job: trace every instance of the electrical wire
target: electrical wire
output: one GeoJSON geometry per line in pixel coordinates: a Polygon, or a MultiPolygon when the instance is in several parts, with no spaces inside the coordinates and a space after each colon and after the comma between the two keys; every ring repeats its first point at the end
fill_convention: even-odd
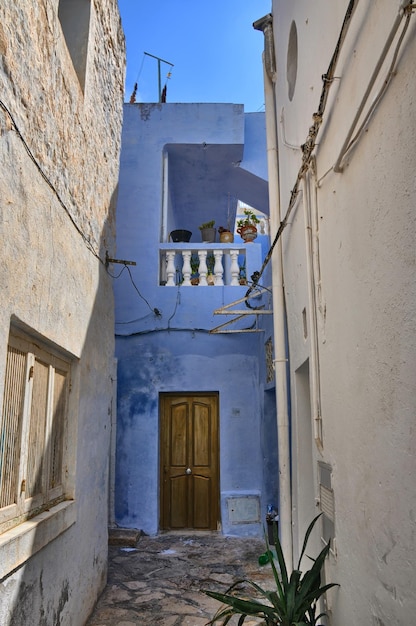
{"type": "Polygon", "coordinates": [[[168,331],[170,328],[170,323],[176,313],[178,305],[180,302],[180,287],[178,284],[177,294],[174,311],[173,312],[171,316],[169,317],[168,322],[168,331]]]}
{"type": "Polygon", "coordinates": [[[411,12],[416,5],[408,5],[406,12],[406,19],[394,51],[393,56],[387,75],[379,92],[372,103],[360,126],[346,147],[344,155],[349,151],[359,138],[377,106],[384,95],[394,75],[394,71],[398,55],[404,38],[409,26],[412,13],[411,12]]]}
{"type": "Polygon", "coordinates": [[[107,268],[107,273],[111,278],[116,279],[120,278],[120,277],[127,268],[127,267],[125,264],[119,273],[119,274],[116,275],[112,274],[107,268]]]}
{"type": "Polygon", "coordinates": [[[131,283],[141,299],[146,303],[150,310],[151,311],[157,316],[155,317],[162,317],[160,310],[156,308],[152,308],[147,299],[142,295],[135,282],[132,276],[132,274],[130,269],[127,265],[123,266],[126,268],[130,278],[131,283]]]}
{"type": "Polygon", "coordinates": [[[96,251],[88,238],[78,225],[72,215],[70,211],[62,199],[59,193],[38,162],[32,152],[30,148],[19,129],[10,111],[3,101],[0,99],[0,106],[8,116],[11,122],[13,128],[23,145],[27,154],[35,166],[46,183],[51,189],[58,201],[68,216],[73,225],[82,238],[89,251],[105,266],[105,263],[96,251]]]}
{"type": "Polygon", "coordinates": [[[126,334],[116,333],[115,332],[115,336],[121,338],[152,334],[163,332],[188,332],[206,334],[210,334],[210,330],[202,328],[185,328],[165,327],[163,328],[156,328],[144,330],[126,334]]]}
{"type": "MultiPolygon", "coordinates": [[[[253,283],[246,293],[246,297],[248,297],[259,281],[266,267],[271,259],[273,251],[283,231],[287,224],[291,212],[296,203],[299,192],[299,185],[309,167],[316,143],[316,138],[322,123],[330,88],[334,79],[335,70],[346,35],[358,0],[350,0],[344,18],[340,33],[326,73],[322,77],[323,84],[320,97],[318,110],[313,115],[313,123],[309,130],[305,143],[301,146],[302,152],[302,163],[297,175],[295,183],[290,194],[289,204],[284,217],[280,224],[274,239],[259,271],[254,273],[252,276],[253,283]]],[[[248,300],[246,300],[246,306],[248,306],[248,300]]]]}
{"type": "Polygon", "coordinates": [[[142,317],[133,319],[134,320],[122,321],[115,321],[115,324],[118,325],[127,325],[139,322],[141,322],[144,320],[148,319],[150,316],[150,314],[148,314],[142,317]]]}

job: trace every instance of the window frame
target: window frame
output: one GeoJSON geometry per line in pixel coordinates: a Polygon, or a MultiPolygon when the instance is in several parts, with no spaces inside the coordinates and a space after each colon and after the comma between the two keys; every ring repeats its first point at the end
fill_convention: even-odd
{"type": "MultiPolygon", "coordinates": [[[[11,349],[24,354],[24,375],[21,383],[22,387],[19,391],[21,398],[17,427],[18,465],[11,492],[14,502],[0,508],[0,534],[53,507],[69,497],[67,492],[68,468],[69,400],[71,386],[71,358],[51,345],[28,334],[15,327],[11,327],[7,347],[8,356],[11,349]],[[40,482],[32,477],[31,484],[41,488],[38,493],[28,494],[29,446],[35,440],[31,427],[41,414],[41,426],[43,442],[33,455],[33,447],[30,461],[37,472],[41,472],[40,482]],[[51,485],[51,459],[57,449],[51,450],[51,436],[54,426],[53,416],[54,408],[58,409],[56,417],[60,423],[58,454],[59,458],[59,484],[51,485]],[[46,369],[47,382],[43,389],[44,395],[43,404],[33,397],[35,372],[39,364],[46,369]],[[57,407],[55,393],[56,375],[64,377],[62,404],[57,407]]],[[[3,424],[7,388],[3,394],[3,410],[0,419],[0,429],[3,424]]],[[[35,427],[35,438],[38,432],[35,427]]]]}

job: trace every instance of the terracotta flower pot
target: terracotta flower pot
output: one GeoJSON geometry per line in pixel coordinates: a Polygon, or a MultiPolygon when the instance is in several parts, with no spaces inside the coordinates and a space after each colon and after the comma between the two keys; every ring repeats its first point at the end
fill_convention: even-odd
{"type": "Polygon", "coordinates": [[[228,231],[224,231],[220,232],[220,243],[233,243],[234,241],[234,236],[232,232],[228,231]]]}
{"type": "Polygon", "coordinates": [[[257,228],[253,225],[247,225],[241,227],[237,229],[237,233],[241,236],[245,243],[249,243],[253,241],[257,236],[257,228]]]}

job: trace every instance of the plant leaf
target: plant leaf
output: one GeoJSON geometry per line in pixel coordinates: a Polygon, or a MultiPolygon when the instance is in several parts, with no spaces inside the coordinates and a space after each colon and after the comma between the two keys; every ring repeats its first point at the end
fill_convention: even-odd
{"type": "Polygon", "coordinates": [[[276,535],[276,541],[275,546],[277,558],[281,576],[282,584],[285,591],[286,591],[288,584],[288,578],[287,569],[283,552],[279,538],[276,535]]]}
{"type": "Polygon", "coordinates": [[[302,573],[298,570],[293,570],[290,579],[287,591],[287,597],[286,608],[287,616],[290,620],[294,620],[296,617],[295,613],[296,607],[296,594],[298,590],[299,583],[302,573]]]}
{"type": "Polygon", "coordinates": [[[207,590],[203,593],[231,607],[235,614],[243,614],[263,617],[267,615],[273,616],[274,612],[274,607],[263,604],[254,599],[249,599],[239,598],[234,596],[207,590]]]}
{"type": "MultiPolygon", "coordinates": [[[[316,617],[317,601],[328,589],[339,585],[332,583],[321,586],[321,572],[330,548],[329,543],[323,548],[316,559],[312,559],[313,563],[312,567],[303,575],[299,568],[292,571],[289,578],[282,547],[280,543],[275,525],[274,530],[276,557],[276,564],[272,552],[271,566],[276,586],[275,591],[264,590],[256,583],[247,579],[240,580],[231,585],[225,593],[206,590],[200,590],[205,594],[221,602],[223,606],[219,609],[207,626],[212,626],[221,621],[222,626],[226,626],[232,619],[232,615],[239,615],[237,626],[244,626],[247,616],[261,617],[267,626],[317,626],[317,621],[326,614],[323,613],[316,617]],[[263,598],[267,603],[262,602],[263,598]]],[[[321,517],[319,513],[307,528],[299,561],[299,566],[304,555],[309,537],[316,522],[321,517]]],[[[265,539],[268,552],[270,552],[268,537],[265,531],[265,539]]]]}
{"type": "Polygon", "coordinates": [[[305,534],[302,550],[299,559],[297,568],[299,571],[301,563],[309,538],[310,535],[316,522],[322,514],[323,513],[319,513],[312,521],[309,526],[305,534]]]}

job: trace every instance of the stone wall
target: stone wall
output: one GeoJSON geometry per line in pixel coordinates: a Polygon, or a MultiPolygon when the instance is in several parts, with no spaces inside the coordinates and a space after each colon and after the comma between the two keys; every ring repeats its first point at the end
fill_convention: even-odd
{"type": "Polygon", "coordinates": [[[53,509],[0,535],[1,586],[0,597],[0,623],[5,624],[84,624],[106,580],[108,459],[111,424],[114,341],[112,282],[106,271],[105,258],[115,254],[115,209],[118,175],[125,63],[125,44],[116,0],[79,1],[79,22],[68,26],[88,35],[81,50],[86,51],[84,81],[79,80],[62,30],[64,0],[5,0],[0,7],[0,227],[2,246],[0,252],[0,288],[2,303],[0,318],[0,395],[3,399],[7,344],[11,325],[47,348],[62,352],[71,364],[71,390],[69,395],[66,451],[65,499],[59,512],[53,509]]]}

